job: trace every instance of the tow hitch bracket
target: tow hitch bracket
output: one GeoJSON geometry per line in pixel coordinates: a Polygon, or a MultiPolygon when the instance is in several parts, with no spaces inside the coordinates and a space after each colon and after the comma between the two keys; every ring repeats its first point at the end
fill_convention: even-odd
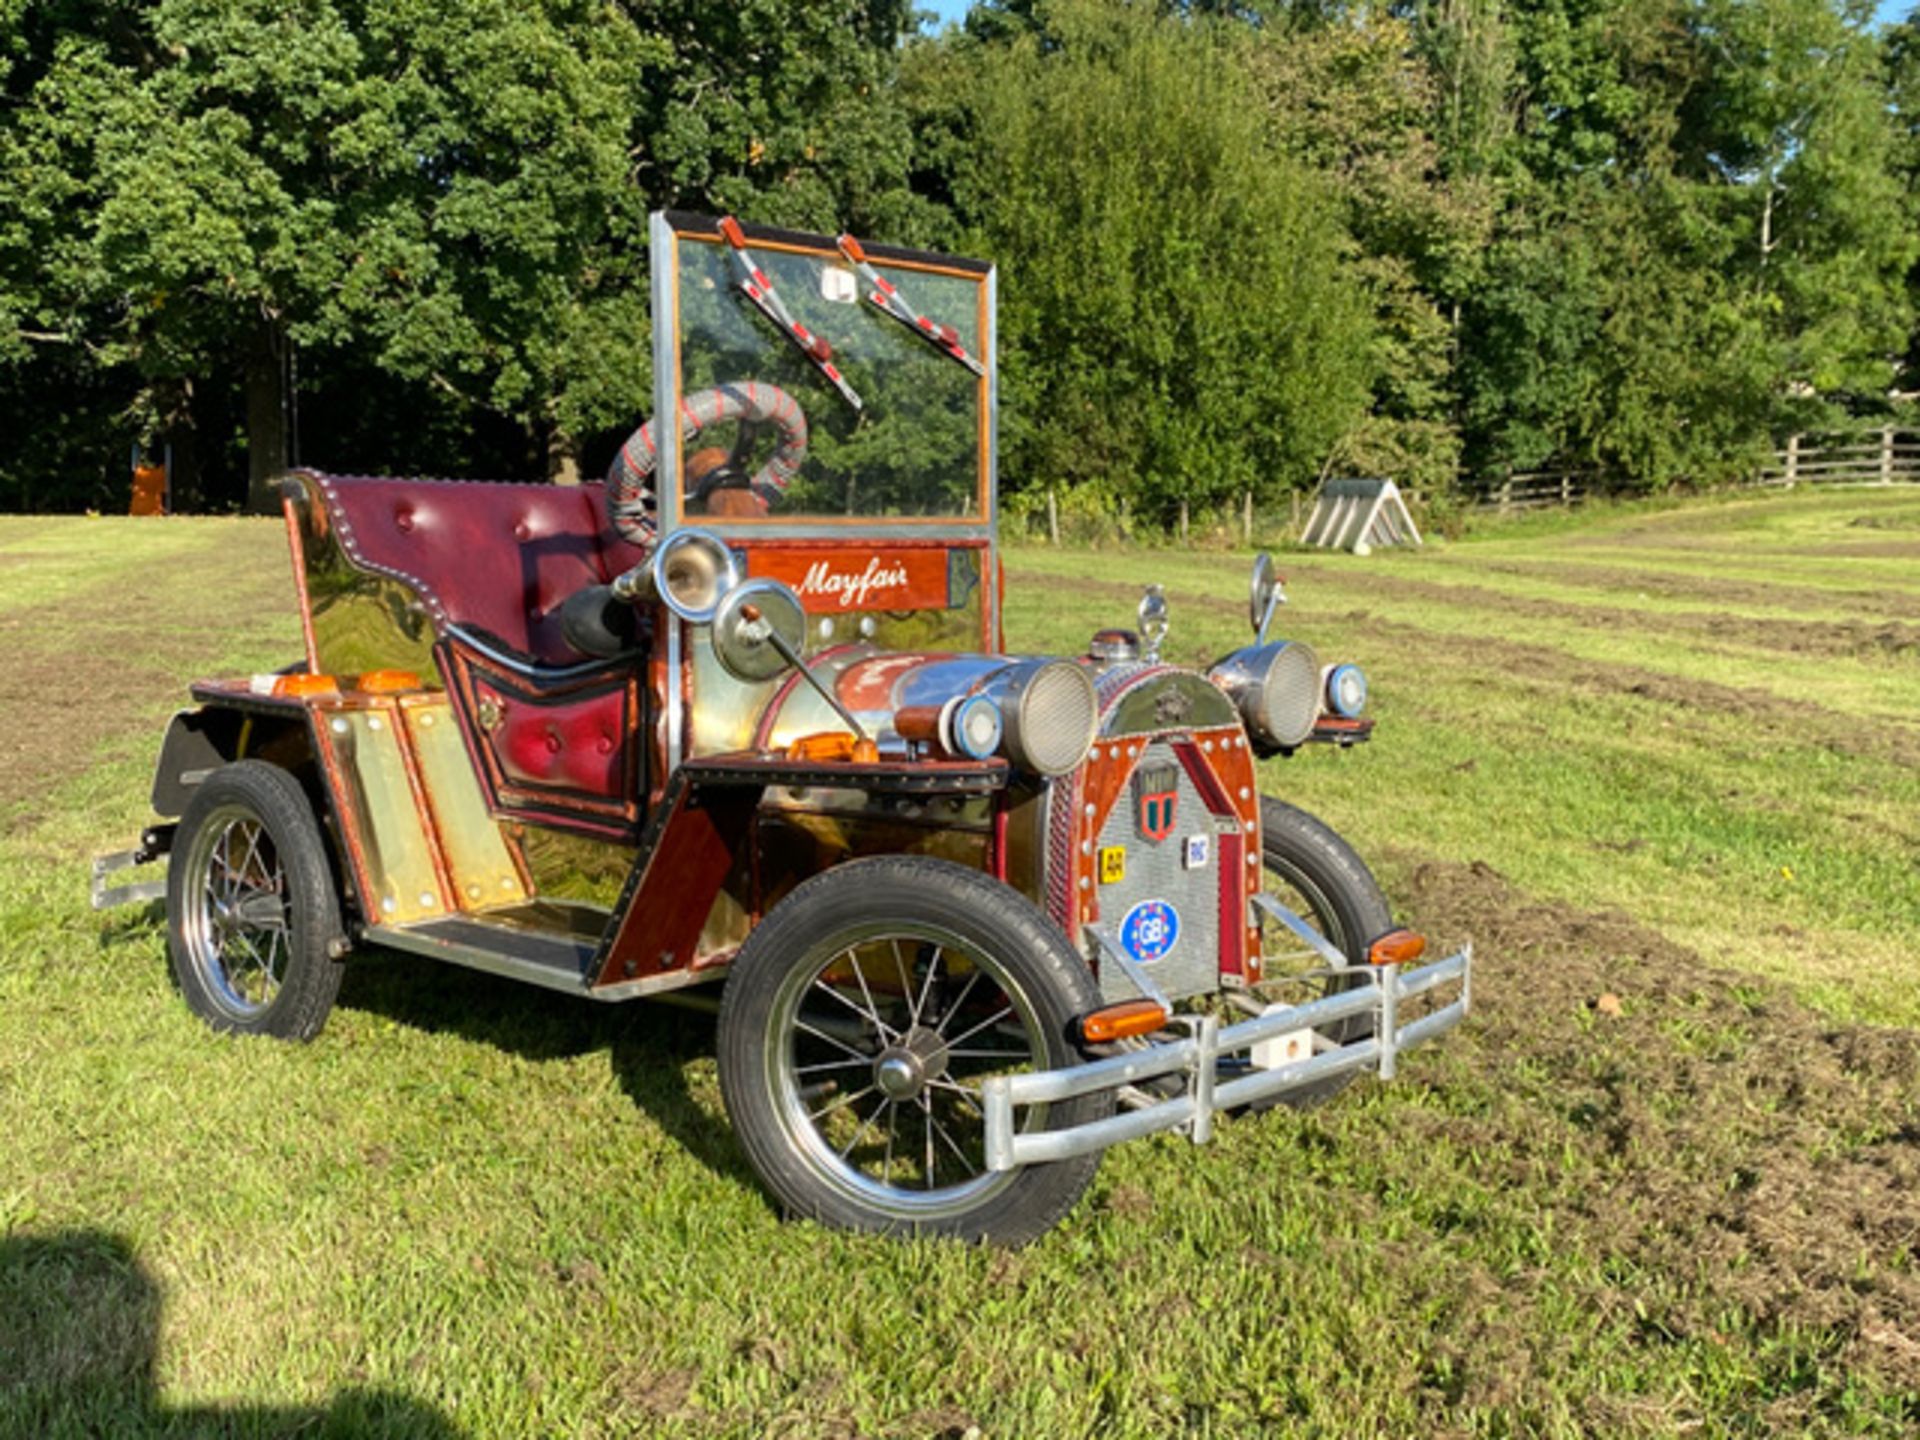
{"type": "Polygon", "coordinates": [[[122,871],[143,867],[169,854],[176,828],[174,824],[152,826],[143,832],[140,844],[133,849],[95,857],[91,869],[91,907],[97,911],[164,898],[167,887],[166,876],[109,887],[107,878],[122,871]]]}

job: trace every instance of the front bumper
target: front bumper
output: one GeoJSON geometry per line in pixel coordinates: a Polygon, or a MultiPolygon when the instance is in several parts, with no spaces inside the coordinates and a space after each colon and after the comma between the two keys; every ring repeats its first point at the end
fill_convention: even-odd
{"type": "Polygon", "coordinates": [[[1336,1075],[1371,1068],[1385,1080],[1394,1078],[1399,1054],[1446,1032],[1465,1018],[1471,1000],[1471,944],[1444,959],[1414,968],[1395,966],[1342,967],[1341,973],[1363,974],[1374,981],[1300,1006],[1280,1008],[1225,1027],[1213,1016],[1175,1017],[1192,1028],[1187,1037],[1056,1070],[987,1078],[983,1083],[988,1168],[997,1172],[1092,1153],[1133,1138],[1181,1129],[1197,1144],[1210,1140],[1216,1113],[1284,1095],[1336,1075]],[[1184,1076],[1184,1093],[1073,1127],[1025,1132],[1016,1129],[1018,1108],[1129,1087],[1170,1075],[1184,1076]],[[1373,1016],[1373,1033],[1291,1064],[1221,1079],[1222,1066],[1257,1044],[1305,1029],[1315,1030],[1359,1015],[1373,1016]],[[1405,1002],[1456,982],[1460,990],[1452,1002],[1401,1025],[1398,1017],[1405,1002]]]}

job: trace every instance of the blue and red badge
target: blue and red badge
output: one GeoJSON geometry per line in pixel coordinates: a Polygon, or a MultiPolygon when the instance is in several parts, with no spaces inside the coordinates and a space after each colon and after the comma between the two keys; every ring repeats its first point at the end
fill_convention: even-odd
{"type": "Polygon", "coordinates": [[[1180,924],[1177,910],[1165,900],[1151,899],[1136,903],[1122,918],[1119,936],[1121,945],[1129,956],[1141,963],[1150,963],[1167,956],[1178,940],[1180,924]]]}

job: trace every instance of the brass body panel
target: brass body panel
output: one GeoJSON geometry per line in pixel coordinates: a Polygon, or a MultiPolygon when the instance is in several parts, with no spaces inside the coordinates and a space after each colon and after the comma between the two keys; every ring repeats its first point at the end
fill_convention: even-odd
{"type": "Polygon", "coordinates": [[[457,907],[475,913],[519,904],[529,898],[527,887],[498,822],[491,817],[449,703],[443,695],[410,697],[401,707],[423,789],[441,847],[457,907]]]}
{"type": "Polygon", "coordinates": [[[359,876],[363,907],[369,920],[387,925],[444,917],[452,909],[436,864],[436,849],[409,775],[402,734],[396,727],[396,706],[362,709],[317,707],[318,731],[326,753],[327,766],[345,801],[338,807],[359,876]]]}
{"type": "Polygon", "coordinates": [[[543,899],[591,905],[612,913],[638,854],[636,846],[513,821],[507,830],[518,846],[535,893],[543,899]]]}
{"type": "Polygon", "coordinates": [[[402,582],[356,566],[344,551],[313,481],[297,472],[289,478],[299,483],[289,497],[296,565],[305,590],[302,596],[312,669],[322,674],[351,675],[382,669],[402,669],[417,673],[428,686],[438,688],[442,683],[432,650],[436,637],[432,621],[417,592],[402,582]]]}

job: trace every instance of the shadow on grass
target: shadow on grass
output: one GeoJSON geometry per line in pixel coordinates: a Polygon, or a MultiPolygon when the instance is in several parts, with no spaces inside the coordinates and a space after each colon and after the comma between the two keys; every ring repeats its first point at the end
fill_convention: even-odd
{"type": "Polygon", "coordinates": [[[714,1051],[714,1024],[711,1015],[666,1002],[645,1001],[605,1004],[390,951],[373,950],[349,963],[338,1003],[426,1032],[452,1034],[535,1061],[567,1059],[607,1051],[614,1077],[623,1093],[693,1157],[721,1178],[756,1183],[729,1127],[703,1106],[688,1087],[687,1066],[714,1051]]]}
{"type": "Polygon", "coordinates": [[[378,1437],[382,1440],[455,1440],[462,1432],[433,1406],[390,1392],[349,1388],[323,1406],[218,1405],[169,1408],[160,1401],[154,1379],[155,1351],[163,1300],[161,1289],[121,1236],[88,1229],[0,1237],[0,1433],[11,1436],[214,1437],[299,1434],[378,1437]]]}

